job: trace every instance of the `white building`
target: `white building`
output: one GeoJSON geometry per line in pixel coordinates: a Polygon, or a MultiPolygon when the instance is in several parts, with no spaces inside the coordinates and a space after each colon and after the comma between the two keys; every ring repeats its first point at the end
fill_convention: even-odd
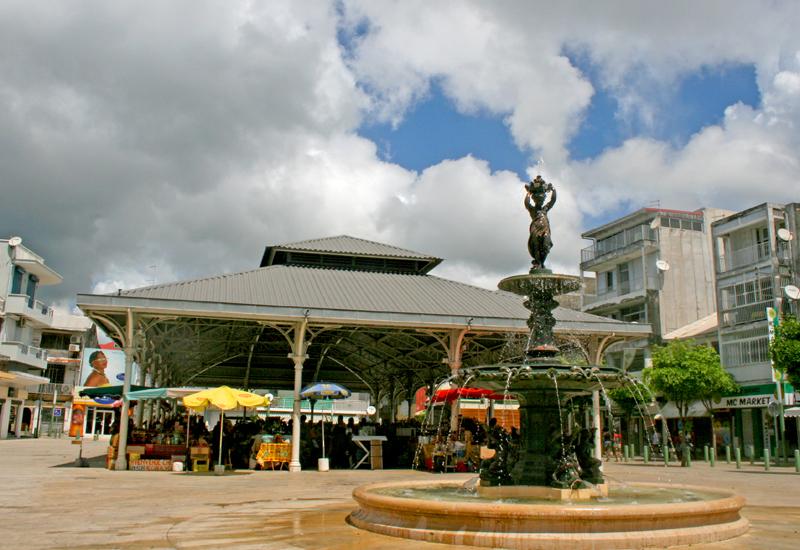
{"type": "Polygon", "coordinates": [[[44,263],[44,259],[22,245],[20,237],[13,237],[9,239],[0,239],[0,438],[6,438],[11,432],[18,437],[31,431],[34,403],[29,400],[29,391],[49,381],[43,374],[47,367],[47,353],[39,346],[42,330],[52,326],[54,312],[50,306],[37,299],[38,290],[42,286],[61,283],[62,277],[44,263]]]}
{"type": "MultiPolygon", "coordinates": [[[[655,208],[643,208],[628,215],[586,232],[582,236],[593,241],[592,245],[582,250],[580,269],[582,274],[592,272],[596,280],[595,294],[584,293],[582,308],[584,312],[630,322],[648,323],[652,326],[653,340],[657,342],[665,335],[715,312],[714,276],[709,225],[731,212],[707,208],[694,211],[685,211],[655,208]]],[[[632,370],[640,370],[649,361],[648,341],[644,340],[636,344],[618,345],[607,354],[610,361],[632,370]]]]}
{"type": "MultiPolygon", "coordinates": [[[[800,225],[800,204],[794,203],[784,205],[764,203],[726,217],[712,224],[715,262],[715,287],[719,309],[718,316],[720,357],[723,365],[742,387],[741,396],[724,400],[720,405],[731,409],[737,425],[736,431],[745,446],[752,445],[758,455],[762,448],[774,446],[775,420],[766,406],[773,398],[776,388],[770,364],[768,334],[767,307],[774,308],[777,312],[798,314],[798,305],[785,292],[786,286],[799,284],[800,256],[798,229],[800,225]]],[[[788,406],[794,403],[793,389],[787,383],[784,388],[784,401],[788,406]]],[[[796,430],[788,429],[789,437],[796,439],[796,430]]]]}

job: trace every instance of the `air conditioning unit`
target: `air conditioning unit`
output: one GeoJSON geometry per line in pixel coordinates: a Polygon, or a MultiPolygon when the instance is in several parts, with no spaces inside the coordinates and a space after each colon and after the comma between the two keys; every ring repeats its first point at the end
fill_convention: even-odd
{"type": "Polygon", "coordinates": [[[74,353],[80,352],[81,348],[80,344],[75,343],[71,343],[68,348],[69,352],[76,352],[74,353]]]}
{"type": "Polygon", "coordinates": [[[72,334],[74,335],[70,335],[70,344],[80,344],[81,342],[81,335],[79,334],[72,334]]]}

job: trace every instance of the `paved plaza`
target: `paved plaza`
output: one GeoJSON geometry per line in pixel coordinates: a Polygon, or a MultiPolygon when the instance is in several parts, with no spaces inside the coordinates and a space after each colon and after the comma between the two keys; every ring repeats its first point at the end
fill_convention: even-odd
{"type": "MultiPolygon", "coordinates": [[[[422,548],[451,550],[453,546],[408,541],[361,531],[348,525],[344,519],[356,506],[350,495],[355,486],[380,481],[434,479],[443,475],[401,470],[367,471],[239,472],[224,476],[159,472],[113,472],[101,467],[107,443],[103,441],[87,441],[84,447],[84,456],[91,457],[92,468],[73,467],[78,448],[66,440],[0,440],[0,464],[3,490],[0,495],[3,523],[2,548],[138,549],[163,548],[366,549],[422,548]]],[[[800,543],[800,477],[793,468],[773,468],[770,472],[748,464],[740,470],[723,462],[712,468],[700,462],[689,469],[640,464],[609,464],[606,469],[611,482],[625,480],[691,484],[730,489],[746,497],[747,505],[742,512],[751,522],[751,532],[735,540],[692,548],[739,549],[796,549],[800,543]]],[[[446,474],[447,479],[470,479],[470,474],[446,474]]]]}

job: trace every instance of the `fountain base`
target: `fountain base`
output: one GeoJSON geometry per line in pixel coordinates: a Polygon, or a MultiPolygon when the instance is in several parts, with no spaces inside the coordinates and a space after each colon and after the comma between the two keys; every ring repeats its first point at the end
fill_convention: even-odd
{"type": "MultiPolygon", "coordinates": [[[[423,541],[508,549],[614,549],[673,546],[716,542],[739,536],[748,530],[750,522],[738,515],[745,502],[743,498],[727,492],[690,487],[670,487],[674,490],[707,491],[703,500],[675,502],[669,496],[658,502],[643,503],[632,501],[626,504],[606,502],[572,504],[507,502],[473,497],[462,500],[408,496],[404,494],[418,490],[449,490],[456,494],[462,483],[379,483],[357,488],[352,495],[360,507],[347,520],[356,527],[382,534],[423,541]]],[[[657,493],[664,488],[653,484],[629,484],[644,492],[657,493]]]]}
{"type": "Polygon", "coordinates": [[[516,485],[506,486],[478,486],[477,492],[481,497],[489,499],[516,499],[521,498],[554,501],[585,501],[608,497],[608,484],[604,483],[587,488],[565,489],[552,487],[516,485]]]}

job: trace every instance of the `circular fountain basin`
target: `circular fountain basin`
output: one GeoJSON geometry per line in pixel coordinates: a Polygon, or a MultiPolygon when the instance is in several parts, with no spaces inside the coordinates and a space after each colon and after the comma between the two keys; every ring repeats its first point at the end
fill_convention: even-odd
{"type": "Polygon", "coordinates": [[[581,501],[555,503],[533,498],[490,499],[463,492],[462,483],[392,482],[363,486],[354,490],[353,496],[360,507],[348,517],[354,526],[382,534],[424,541],[498,548],[586,549],[659,547],[720,541],[742,535],[749,527],[749,522],[739,514],[746,500],[732,493],[700,487],[647,484],[612,485],[608,497],[589,502],[581,501]]]}

